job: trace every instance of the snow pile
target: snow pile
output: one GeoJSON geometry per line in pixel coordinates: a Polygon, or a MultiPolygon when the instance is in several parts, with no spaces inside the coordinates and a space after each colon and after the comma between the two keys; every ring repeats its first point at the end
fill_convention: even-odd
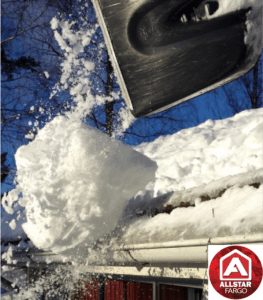
{"type": "MultiPolygon", "coordinates": [[[[27,222],[22,226],[37,247],[56,252],[76,261],[81,261],[94,255],[103,258],[96,249],[89,248],[92,243],[105,236],[111,238],[110,243],[126,244],[169,241],[233,235],[248,235],[263,232],[262,217],[263,149],[262,144],[263,108],[255,110],[245,111],[231,118],[217,121],[209,120],[199,126],[183,130],[171,136],[161,137],[150,143],[145,143],[136,148],[141,154],[78,121],[74,118],[57,117],[39,132],[35,140],[19,149],[16,155],[18,174],[17,180],[19,184],[16,192],[23,191],[23,198],[19,199],[20,205],[26,206],[27,222]],[[163,213],[161,209],[168,205],[179,206],[182,201],[195,206],[175,208],[170,214],[163,213]],[[152,208],[160,209],[154,218],[147,212],[152,208]],[[139,192],[127,205],[127,201],[138,191],[143,189],[149,181],[146,190],[139,192]],[[217,198],[204,202],[200,200],[206,195],[217,198]],[[157,163],[158,169],[154,177],[156,167],[152,160],[157,163]],[[119,229],[115,230],[119,219],[119,229]]],[[[12,202],[7,196],[4,201],[7,210],[11,211],[12,202]]],[[[102,249],[105,243],[101,240],[102,249]]]]}
{"type": "Polygon", "coordinates": [[[142,144],[135,149],[139,151],[148,157],[157,162],[158,168],[154,184],[148,186],[148,190],[152,192],[151,196],[155,197],[169,192],[192,188],[225,177],[259,169],[263,167],[263,146],[262,142],[263,134],[263,109],[245,111],[231,118],[215,121],[209,120],[199,126],[183,130],[173,135],[158,138],[154,142],[142,144]]]}
{"type": "Polygon", "coordinates": [[[137,191],[143,189],[148,182],[154,179],[156,164],[143,155],[100,132],[87,126],[80,121],[73,120],[62,117],[57,117],[43,128],[32,142],[19,148],[16,155],[18,191],[22,191],[24,197],[19,200],[19,204],[26,207],[27,223],[22,225],[28,236],[37,247],[56,252],[61,252],[75,247],[80,244],[87,245],[95,241],[115,228],[127,202],[137,191]]]}

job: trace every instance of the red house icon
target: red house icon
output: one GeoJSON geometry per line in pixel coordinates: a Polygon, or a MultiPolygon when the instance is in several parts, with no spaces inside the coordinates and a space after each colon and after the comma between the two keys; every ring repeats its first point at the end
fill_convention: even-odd
{"type": "Polygon", "coordinates": [[[238,281],[247,281],[252,279],[252,259],[238,250],[236,249],[224,256],[220,259],[220,280],[223,281],[231,281],[235,280],[238,281]]]}

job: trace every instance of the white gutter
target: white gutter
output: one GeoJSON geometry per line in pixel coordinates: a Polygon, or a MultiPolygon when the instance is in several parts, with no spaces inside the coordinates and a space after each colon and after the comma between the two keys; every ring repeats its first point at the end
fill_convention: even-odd
{"type": "Polygon", "coordinates": [[[119,263],[124,262],[130,262],[133,260],[142,263],[208,263],[208,245],[218,245],[223,244],[227,245],[242,244],[263,244],[263,233],[250,236],[242,236],[222,237],[193,240],[179,241],[174,242],[154,243],[145,244],[125,245],[114,248],[114,261],[119,263]],[[127,255],[124,255],[125,251],[127,255]]]}
{"type": "Polygon", "coordinates": [[[116,246],[113,248],[114,251],[131,250],[145,249],[166,248],[181,247],[200,246],[209,245],[230,244],[253,243],[258,243],[262,242],[263,244],[263,233],[261,234],[257,234],[250,236],[244,236],[242,235],[238,236],[234,236],[210,238],[197,239],[193,240],[174,241],[158,243],[131,244],[119,246],[120,247],[116,246]]]}
{"type": "Polygon", "coordinates": [[[125,258],[122,253],[121,257],[118,252],[114,252],[114,261],[119,263],[124,262],[133,262],[145,264],[156,263],[156,264],[161,263],[207,263],[207,246],[197,246],[195,247],[190,247],[168,248],[141,249],[139,250],[123,250],[127,253],[125,258]]]}
{"type": "MultiPolygon", "coordinates": [[[[134,244],[130,245],[115,246],[112,250],[113,263],[123,264],[124,263],[138,264],[139,263],[143,264],[160,263],[208,263],[208,245],[217,245],[221,244],[229,245],[248,244],[246,245],[257,244],[263,244],[263,234],[256,234],[249,236],[238,236],[209,238],[192,240],[157,243],[134,244]]],[[[37,263],[47,262],[52,263],[62,263],[66,262],[60,255],[49,252],[42,253],[28,255],[32,260],[37,263]]],[[[93,260],[89,260],[89,263],[95,265],[101,265],[101,259],[98,255],[98,258],[93,260]]]]}

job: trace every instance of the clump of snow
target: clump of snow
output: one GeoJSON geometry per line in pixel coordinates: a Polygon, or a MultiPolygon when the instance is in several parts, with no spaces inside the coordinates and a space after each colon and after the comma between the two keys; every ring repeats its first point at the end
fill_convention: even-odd
{"type": "Polygon", "coordinates": [[[143,189],[148,182],[154,179],[156,164],[146,157],[130,147],[112,139],[106,135],[85,125],[81,121],[60,116],[56,118],[40,130],[34,141],[25,146],[20,147],[16,153],[17,175],[17,181],[24,197],[19,200],[20,205],[26,206],[27,223],[23,224],[23,228],[29,237],[37,247],[56,252],[61,252],[83,243],[90,244],[111,231],[117,224],[127,202],[137,191],[143,189]]]}
{"type": "Polygon", "coordinates": [[[58,19],[54,17],[51,21],[50,24],[51,24],[51,28],[54,30],[56,30],[59,24],[59,20],[58,19]]]}
{"type": "Polygon", "coordinates": [[[135,120],[135,117],[130,113],[129,109],[125,106],[120,109],[118,115],[118,120],[120,125],[117,130],[117,134],[120,135],[122,135],[123,131],[124,133],[126,129],[128,129],[135,120]]]}
{"type": "Polygon", "coordinates": [[[209,120],[199,126],[183,130],[175,134],[164,137],[160,137],[153,142],[142,144],[134,148],[158,163],[158,169],[156,175],[156,179],[153,185],[148,187],[154,197],[174,191],[179,191],[182,189],[187,189],[214,181],[224,177],[256,170],[263,167],[263,154],[262,141],[263,123],[262,121],[263,109],[245,111],[231,118],[215,121],[209,120]]]}
{"type": "Polygon", "coordinates": [[[35,136],[34,133],[29,133],[25,135],[25,138],[32,140],[34,137],[35,136]]]}
{"type": "Polygon", "coordinates": [[[49,78],[49,73],[46,71],[44,71],[44,74],[46,78],[49,78]]]}
{"type": "Polygon", "coordinates": [[[90,61],[84,61],[84,67],[89,71],[90,71],[94,70],[95,66],[94,62],[90,61]]]}
{"type": "Polygon", "coordinates": [[[13,230],[17,229],[16,228],[16,222],[14,218],[9,224],[10,228],[13,230]]]}
{"type": "Polygon", "coordinates": [[[12,259],[13,255],[13,247],[11,246],[9,246],[8,250],[4,253],[3,253],[1,257],[3,257],[1,258],[7,262],[7,264],[12,264],[13,262],[13,257],[12,259]]]}
{"type": "Polygon", "coordinates": [[[4,265],[0,267],[2,268],[1,269],[2,273],[9,271],[11,268],[12,267],[4,265]]]}

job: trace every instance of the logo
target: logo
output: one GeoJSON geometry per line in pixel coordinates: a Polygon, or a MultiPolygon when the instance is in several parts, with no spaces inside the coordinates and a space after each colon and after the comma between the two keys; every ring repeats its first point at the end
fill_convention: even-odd
{"type": "MultiPolygon", "coordinates": [[[[231,299],[243,299],[251,295],[256,292],[260,285],[262,280],[262,265],[260,259],[255,253],[255,252],[248,248],[243,246],[230,246],[226,247],[222,246],[208,246],[211,247],[218,247],[222,249],[214,254],[212,259],[209,254],[209,260],[210,264],[209,269],[209,280],[215,291],[223,297],[218,297],[215,299],[224,299],[224,297],[231,299]]],[[[210,289],[209,290],[209,300],[210,298],[210,289]]],[[[253,246],[257,248],[261,246],[253,246]]],[[[262,248],[260,248],[261,252],[262,248]]]]}
{"type": "Polygon", "coordinates": [[[252,274],[252,259],[238,250],[233,250],[233,251],[221,258],[220,259],[220,279],[221,281],[226,280],[250,280],[251,282],[252,274]]]}

